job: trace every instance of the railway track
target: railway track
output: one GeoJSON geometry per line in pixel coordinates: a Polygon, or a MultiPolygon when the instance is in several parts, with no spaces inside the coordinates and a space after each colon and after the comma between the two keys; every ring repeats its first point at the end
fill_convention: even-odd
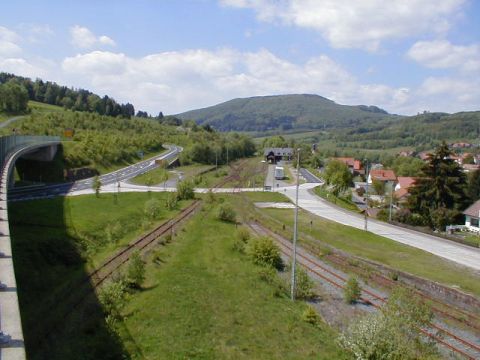
{"type": "MultiPolygon", "coordinates": [[[[472,360],[476,360],[480,359],[480,345],[453,333],[437,322],[433,321],[428,328],[419,328],[420,332],[427,336],[446,348],[467,359],[472,360]]],[[[344,289],[348,279],[342,274],[304,252],[297,249],[297,262],[309,271],[338,289],[344,289]]],[[[286,256],[291,256],[292,250],[292,244],[287,240],[268,229],[256,223],[248,223],[249,227],[258,234],[263,235],[267,235],[275,239],[278,244],[282,253],[286,256]]],[[[386,297],[368,289],[362,289],[361,301],[378,309],[386,303],[387,299],[386,297]]]]}
{"type": "MultiPolygon", "coordinates": [[[[463,324],[480,333],[480,316],[470,313],[434,298],[408,285],[401,284],[427,303],[434,303],[438,305],[429,305],[435,313],[439,315],[454,321],[460,324],[463,324]]],[[[383,287],[392,288],[399,286],[399,283],[379,273],[376,273],[368,278],[383,287]]],[[[345,259],[336,254],[328,255],[329,260],[343,267],[345,267],[359,274],[359,269],[347,263],[345,259]]]]}

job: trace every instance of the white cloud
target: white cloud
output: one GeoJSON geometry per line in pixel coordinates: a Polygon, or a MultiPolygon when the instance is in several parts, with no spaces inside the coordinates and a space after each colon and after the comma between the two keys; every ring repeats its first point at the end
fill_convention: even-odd
{"type": "Polygon", "coordinates": [[[102,35],[98,37],[92,32],[88,28],[77,25],[70,28],[71,39],[71,43],[76,47],[80,48],[89,49],[98,46],[106,45],[107,46],[114,46],[116,45],[115,41],[106,35],[102,35]]]}
{"type": "Polygon", "coordinates": [[[20,47],[17,43],[20,41],[20,37],[14,32],[4,27],[0,26],[0,57],[6,57],[18,55],[22,51],[20,47]]]}
{"type": "Polygon", "coordinates": [[[399,108],[409,100],[409,90],[392,88],[381,84],[361,84],[341,66],[325,55],[312,58],[303,64],[298,65],[278,57],[264,49],[257,52],[241,52],[230,49],[222,49],[217,51],[191,50],[154,54],[140,58],[132,58],[122,54],[98,51],[67,58],[63,61],[62,68],[66,79],[78,86],[89,88],[102,94],[106,93],[123,102],[130,101],[140,108],[155,113],[160,110],[166,113],[175,113],[194,108],[204,107],[237,97],[294,93],[316,93],[341,103],[352,104],[373,104],[392,109],[399,108]]]}
{"type": "Polygon", "coordinates": [[[421,41],[417,42],[411,47],[407,53],[408,57],[427,67],[434,68],[458,68],[464,71],[480,71],[480,45],[476,44],[465,46],[452,45],[448,40],[438,40],[434,41],[421,41]]]}
{"type": "Polygon", "coordinates": [[[443,33],[449,29],[452,21],[458,13],[466,0],[389,0],[363,0],[359,1],[343,0],[220,0],[221,5],[241,8],[249,8],[254,9],[260,21],[277,21],[281,23],[316,30],[334,47],[341,48],[359,48],[374,51],[378,49],[382,41],[401,38],[427,33],[443,33]]]}

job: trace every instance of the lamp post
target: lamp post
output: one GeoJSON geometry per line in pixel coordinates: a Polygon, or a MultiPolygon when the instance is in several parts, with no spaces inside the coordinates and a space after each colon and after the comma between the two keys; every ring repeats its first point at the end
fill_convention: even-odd
{"type": "Polygon", "coordinates": [[[368,159],[365,159],[367,165],[366,166],[366,200],[365,217],[364,230],[367,231],[368,231],[368,209],[369,191],[369,185],[368,181],[369,171],[369,166],[368,159]]]}
{"type": "Polygon", "coordinates": [[[298,204],[299,182],[299,178],[300,156],[300,147],[297,151],[297,175],[295,205],[294,225],[293,246],[292,261],[291,284],[291,300],[294,301],[295,299],[295,286],[296,281],[295,277],[296,269],[296,247],[298,228],[298,204]]]}

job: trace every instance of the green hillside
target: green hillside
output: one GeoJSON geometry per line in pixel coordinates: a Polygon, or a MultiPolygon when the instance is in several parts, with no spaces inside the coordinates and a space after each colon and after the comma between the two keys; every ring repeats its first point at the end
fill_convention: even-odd
{"type": "Polygon", "coordinates": [[[379,122],[389,122],[398,118],[375,106],[368,106],[362,105],[354,106],[340,105],[329,99],[317,95],[300,94],[294,95],[265,96],[235,99],[213,106],[202,109],[194,110],[176,115],[182,119],[191,119],[200,124],[208,124],[217,129],[223,131],[233,130],[263,132],[271,130],[278,130],[321,129],[355,127],[360,124],[367,123],[375,124],[379,122]]]}

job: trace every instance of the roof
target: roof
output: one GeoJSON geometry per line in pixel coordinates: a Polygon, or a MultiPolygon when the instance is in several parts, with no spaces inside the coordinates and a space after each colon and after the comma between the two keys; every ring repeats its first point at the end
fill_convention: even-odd
{"type": "Polygon", "coordinates": [[[480,200],[478,200],[474,203],[463,212],[466,215],[478,218],[480,218],[480,213],[479,215],[480,209],[480,200]]]}
{"type": "Polygon", "coordinates": [[[402,188],[394,192],[394,194],[397,199],[401,199],[409,195],[409,192],[407,188],[402,188]]]}
{"type": "Polygon", "coordinates": [[[385,181],[394,181],[396,180],[396,176],[393,170],[376,169],[370,171],[370,175],[372,179],[372,180],[385,181]]]}
{"type": "Polygon", "coordinates": [[[362,169],[362,165],[360,160],[354,160],[354,164],[353,166],[354,170],[360,170],[362,169]]]}
{"type": "Polygon", "coordinates": [[[478,170],[480,169],[480,165],[476,164],[462,164],[462,168],[466,171],[468,172],[469,171],[473,171],[478,170]]]}
{"type": "Polygon", "coordinates": [[[265,148],[264,153],[265,157],[266,156],[271,152],[273,152],[275,156],[284,156],[293,155],[293,148],[265,148]]]}
{"type": "Polygon", "coordinates": [[[349,166],[350,167],[354,167],[354,163],[355,159],[352,157],[334,157],[336,158],[332,158],[332,160],[336,160],[345,163],[345,165],[349,166]]]}
{"type": "Polygon", "coordinates": [[[399,184],[401,189],[407,189],[412,186],[415,182],[415,178],[411,177],[397,177],[398,184],[399,184]]]}

